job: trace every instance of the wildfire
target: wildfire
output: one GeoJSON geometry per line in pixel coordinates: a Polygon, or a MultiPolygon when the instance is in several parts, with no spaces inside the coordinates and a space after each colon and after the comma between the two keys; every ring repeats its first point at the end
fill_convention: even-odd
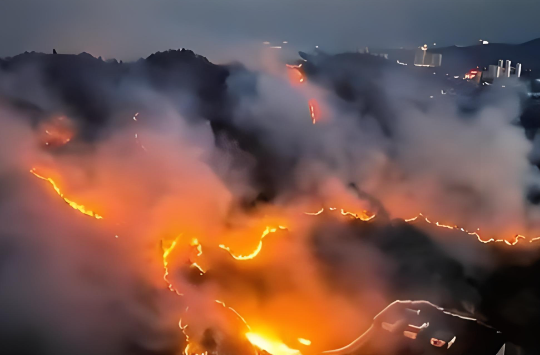
{"type": "Polygon", "coordinates": [[[197,256],[201,256],[203,252],[202,251],[202,246],[199,242],[197,238],[193,238],[190,245],[194,247],[195,247],[198,252],[197,256]]]}
{"type": "Polygon", "coordinates": [[[248,332],[246,336],[250,343],[262,350],[263,350],[273,355],[299,355],[301,354],[299,350],[289,348],[289,347],[279,341],[270,339],[256,333],[248,332]]]}
{"type": "MultiPolygon", "coordinates": [[[[292,84],[301,84],[305,82],[305,76],[302,70],[303,63],[296,65],[285,64],[289,71],[289,79],[292,84]]],[[[319,117],[319,106],[317,100],[313,99],[309,99],[308,103],[310,114],[313,124],[315,124],[319,117]]]]}
{"type": "Polygon", "coordinates": [[[168,245],[166,246],[166,242],[162,240],[162,246],[163,254],[162,256],[164,271],[163,279],[167,284],[170,291],[174,292],[179,296],[183,295],[177,290],[176,289],[169,280],[168,278],[169,274],[169,269],[168,267],[169,263],[168,258],[171,252],[173,251],[177,244],[180,238],[180,236],[177,237],[177,238],[168,245]]]}
{"type": "MultiPolygon", "coordinates": [[[[435,225],[435,226],[452,230],[456,230],[464,232],[471,236],[475,236],[478,240],[480,242],[485,244],[493,242],[503,242],[508,245],[512,246],[518,244],[520,239],[526,239],[526,237],[522,235],[515,235],[512,239],[514,240],[510,241],[507,239],[497,239],[493,238],[487,239],[482,239],[478,228],[477,231],[471,232],[463,228],[456,225],[452,226],[453,225],[447,225],[437,222],[433,222],[426,217],[421,213],[415,217],[408,219],[404,220],[408,223],[413,222],[419,219],[422,219],[428,223],[435,225]]],[[[535,241],[540,240],[540,237],[529,240],[531,243],[535,241]]]]}
{"type": "Polygon", "coordinates": [[[265,231],[262,234],[258,245],[256,249],[251,254],[247,255],[235,255],[230,249],[230,248],[222,244],[219,245],[220,248],[225,250],[229,252],[229,253],[234,259],[243,261],[245,260],[249,260],[253,259],[261,252],[263,244],[263,240],[268,234],[273,233],[274,233],[280,229],[285,231],[286,227],[280,226],[278,227],[280,228],[274,228],[266,227],[265,231]]]}
{"type": "MultiPolygon", "coordinates": [[[[246,328],[245,338],[256,348],[271,355],[302,355],[301,351],[290,347],[281,341],[277,337],[252,329],[244,317],[238,311],[219,300],[214,301],[227,310],[234,313],[246,328]]],[[[498,242],[503,242],[509,245],[515,245],[522,239],[526,239],[525,236],[517,235],[513,240],[499,239],[495,239],[485,240],[480,237],[479,231],[470,232],[463,228],[432,221],[421,213],[415,217],[404,220],[405,222],[412,223],[419,220],[423,220],[437,227],[453,230],[458,230],[477,237],[478,240],[483,243],[498,242]]],[[[281,226],[274,228],[267,226],[261,235],[257,248],[250,255],[236,255],[227,247],[223,245],[219,245],[220,248],[228,251],[233,258],[241,261],[254,259],[262,250],[264,238],[270,234],[287,228],[281,226]]],[[[167,245],[162,240],[164,274],[163,278],[166,282],[169,289],[178,295],[182,295],[175,288],[168,279],[169,273],[169,263],[168,258],[179,242],[180,236],[167,245]]],[[[365,210],[359,213],[355,213],[334,207],[330,207],[326,210],[339,212],[341,216],[357,219],[366,222],[374,219],[376,215],[365,210]]],[[[206,355],[209,353],[196,344],[190,342],[189,336],[185,333],[188,325],[183,325],[181,320],[179,324],[186,337],[187,344],[184,350],[184,355],[206,355]]],[[[191,238],[190,246],[197,250],[197,256],[202,256],[202,247],[197,238],[191,238]]],[[[302,338],[297,338],[298,343],[304,346],[311,346],[312,342],[308,339],[302,338]]],[[[322,207],[319,211],[313,212],[305,212],[306,215],[317,216],[322,214],[326,209],[322,207]]],[[[202,268],[194,261],[191,265],[198,268],[203,274],[204,272],[202,268]]],[[[529,240],[532,242],[540,239],[540,237],[529,240]]]]}
{"type": "MultiPolygon", "coordinates": [[[[344,209],[340,209],[340,211],[341,215],[345,216],[349,216],[366,222],[371,220],[375,218],[376,214],[372,214],[365,210],[358,214],[351,212],[345,211],[344,209]]],[[[323,213],[325,209],[324,207],[319,210],[320,211],[314,212],[304,212],[304,214],[308,215],[317,216],[323,213]]],[[[330,207],[329,210],[334,211],[338,209],[334,207],[330,207]]]]}
{"type": "Polygon", "coordinates": [[[227,306],[224,302],[219,300],[215,300],[215,302],[221,305],[225,308],[233,312],[243,323],[246,327],[247,329],[251,331],[251,328],[243,316],[241,316],[239,312],[237,312],[234,308],[227,306]]]}
{"type": "MultiPolygon", "coordinates": [[[[272,339],[259,333],[254,332],[249,325],[245,319],[234,308],[227,306],[223,301],[217,300],[215,302],[221,305],[225,308],[231,311],[241,320],[248,330],[248,331],[245,335],[249,342],[256,347],[272,355],[301,355],[299,350],[289,348],[288,346],[278,340],[272,339]]],[[[310,345],[311,343],[309,340],[300,338],[297,340],[304,345],[310,345]]]]}
{"type": "MultiPolygon", "coordinates": [[[[272,355],[301,355],[300,350],[291,348],[282,342],[276,337],[253,331],[244,317],[233,308],[226,305],[223,301],[214,300],[219,304],[236,315],[240,319],[247,329],[245,336],[252,345],[272,355]]],[[[515,245],[527,237],[517,234],[511,239],[498,239],[492,238],[488,240],[481,237],[479,230],[469,231],[456,225],[448,225],[432,221],[421,213],[413,218],[406,219],[405,222],[412,223],[422,219],[434,226],[451,230],[461,231],[477,238],[481,243],[502,242],[508,245],[515,245]]],[[[169,279],[170,273],[170,256],[178,245],[181,235],[171,241],[161,240],[163,270],[163,279],[166,283],[169,290],[179,296],[183,296],[169,279]]],[[[230,247],[220,244],[219,248],[226,250],[235,260],[242,261],[251,260],[257,257],[262,250],[264,239],[270,234],[287,228],[282,226],[274,227],[266,226],[259,239],[257,247],[250,254],[240,255],[233,253],[230,247]]],[[[58,185],[52,178],[45,177],[37,173],[35,167],[29,171],[35,176],[50,183],[57,194],[71,207],[88,216],[98,219],[103,219],[103,217],[81,205],[65,197],[58,185]]],[[[376,214],[365,210],[355,213],[329,206],[328,210],[339,212],[341,216],[357,219],[367,222],[375,218],[376,214]]],[[[320,120],[320,111],[319,104],[316,99],[310,99],[308,103],[310,115],[313,125],[320,120]]],[[[301,65],[286,65],[296,77],[297,83],[303,83],[305,79],[301,65]]],[[[179,325],[186,337],[187,344],[184,350],[184,355],[193,355],[194,347],[185,331],[189,325],[182,325],[181,319],[179,325]]],[[[192,238],[189,244],[198,257],[202,256],[203,252],[202,246],[197,238],[192,238]]],[[[304,338],[297,338],[298,343],[304,346],[310,346],[313,342],[304,338]]],[[[202,276],[205,272],[199,264],[190,259],[191,267],[198,268],[202,276]]],[[[317,216],[325,212],[325,207],[316,212],[305,212],[306,215],[317,216]]],[[[61,145],[69,142],[72,136],[60,136],[61,145]]],[[[148,150],[140,143],[138,133],[134,134],[136,142],[144,151],[148,150]]],[[[52,137],[58,135],[50,130],[44,130],[47,135],[52,137]]],[[[138,122],[139,112],[132,117],[133,122],[138,122]]],[[[540,237],[529,239],[529,242],[539,241],[540,237]]],[[[202,355],[206,355],[208,352],[198,352],[202,355]]]]}
{"type": "Polygon", "coordinates": [[[302,68],[302,64],[296,65],[290,65],[288,64],[286,65],[289,70],[289,78],[292,84],[296,83],[300,84],[305,82],[305,78],[303,73],[301,69],[302,68]]]}
{"type": "MultiPolygon", "coordinates": [[[[290,348],[278,340],[273,340],[260,334],[253,332],[245,318],[237,311],[233,308],[227,305],[223,301],[215,300],[216,303],[235,314],[238,319],[242,322],[248,331],[245,335],[248,341],[255,347],[272,355],[301,355],[300,351],[290,348]]],[[[168,258],[177,245],[180,238],[180,235],[168,245],[162,240],[164,275],[163,278],[167,284],[169,289],[181,297],[184,294],[179,293],[168,279],[169,273],[169,263],[168,258]]],[[[197,351],[197,346],[191,342],[190,338],[186,331],[188,324],[182,324],[182,318],[179,322],[179,327],[182,331],[186,339],[186,346],[183,352],[184,355],[207,355],[208,351],[197,351]]],[[[267,227],[261,236],[261,240],[257,249],[251,254],[247,256],[236,256],[231,253],[227,247],[220,245],[220,247],[228,250],[235,259],[240,260],[244,260],[251,259],[258,255],[262,247],[262,239],[267,235],[275,232],[280,229],[286,229],[280,225],[278,228],[273,228],[267,227]]],[[[198,256],[202,255],[202,248],[197,238],[193,238],[190,245],[196,247],[198,251],[198,256]]],[[[299,337],[298,340],[301,344],[310,345],[310,341],[299,337]]],[[[193,263],[192,266],[197,267],[202,273],[203,271],[197,263],[193,263]]]]}
{"type": "Polygon", "coordinates": [[[363,211],[362,214],[357,214],[350,212],[344,211],[344,209],[341,209],[341,214],[344,216],[350,216],[356,218],[354,219],[359,219],[363,221],[369,221],[374,218],[375,218],[376,215],[374,214],[370,214],[366,211],[363,211]]]}
{"type": "MultiPolygon", "coordinates": [[[[191,349],[195,347],[190,341],[190,336],[186,333],[186,329],[188,328],[188,324],[184,325],[182,323],[182,319],[180,319],[179,323],[179,327],[182,331],[185,337],[186,341],[186,346],[183,352],[184,355],[206,355],[209,353],[206,351],[198,353],[196,352],[192,352],[191,349]]],[[[187,307],[186,312],[188,309],[187,307]]]]}
{"type": "Polygon", "coordinates": [[[319,107],[318,102],[314,99],[310,99],[308,103],[310,112],[310,114],[312,121],[313,124],[317,124],[316,123],[319,117],[319,107]]]}
{"type": "MultiPolygon", "coordinates": [[[[478,229],[472,232],[456,225],[448,225],[432,221],[421,213],[416,216],[405,220],[405,222],[410,223],[414,222],[418,220],[423,220],[429,224],[442,228],[459,231],[463,232],[476,237],[478,241],[485,244],[495,242],[501,243],[503,242],[508,245],[511,246],[518,244],[521,239],[526,240],[527,238],[523,235],[518,234],[509,239],[497,239],[493,238],[487,239],[483,239],[478,229]]],[[[340,211],[342,216],[350,216],[366,222],[375,218],[377,214],[372,214],[364,210],[361,214],[357,214],[340,209],[340,211]]],[[[305,215],[317,216],[321,214],[325,211],[324,207],[316,212],[304,212],[305,215]]],[[[540,241],[540,236],[529,240],[530,243],[540,241]]],[[[334,206],[327,209],[333,211],[338,210],[334,206]]]]}
{"type": "Polygon", "coordinates": [[[30,171],[33,175],[41,179],[49,182],[57,194],[70,206],[74,209],[86,215],[93,217],[97,219],[102,219],[103,217],[92,211],[87,209],[84,205],[79,204],[65,197],[58,186],[53,179],[42,176],[37,173],[35,168],[32,168],[30,171]]]}

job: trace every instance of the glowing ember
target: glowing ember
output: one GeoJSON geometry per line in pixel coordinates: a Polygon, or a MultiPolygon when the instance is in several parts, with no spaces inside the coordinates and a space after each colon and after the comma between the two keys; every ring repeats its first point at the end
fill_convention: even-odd
{"type": "Polygon", "coordinates": [[[302,65],[303,64],[295,65],[290,65],[288,64],[286,65],[289,70],[288,72],[289,76],[289,80],[290,80],[292,84],[301,83],[305,82],[304,74],[303,73],[301,69],[302,65]]]}
{"type": "MultiPolygon", "coordinates": [[[[305,77],[303,72],[301,69],[304,64],[295,65],[291,65],[287,64],[286,66],[289,70],[289,78],[292,84],[300,84],[305,82],[305,77]]],[[[315,124],[319,118],[320,114],[319,113],[319,106],[317,100],[311,98],[308,102],[310,114],[313,124],[315,124]]]]}
{"type": "Polygon", "coordinates": [[[102,219],[103,217],[88,209],[83,205],[77,203],[65,197],[53,179],[42,176],[37,173],[35,168],[32,168],[30,171],[33,175],[41,179],[49,182],[55,191],[68,205],[82,213],[89,216],[93,217],[97,219],[102,219]]]}
{"type": "Polygon", "coordinates": [[[195,262],[194,264],[193,262],[191,266],[197,268],[199,271],[201,276],[202,275],[205,273],[205,272],[200,265],[199,265],[195,262]]]}
{"type": "MultiPolygon", "coordinates": [[[[141,143],[139,138],[138,133],[135,133],[135,139],[136,143],[143,151],[148,152],[147,148],[141,143]]],[[[139,111],[138,113],[135,113],[132,119],[136,122],[138,122],[139,111]]]]}
{"type": "Polygon", "coordinates": [[[310,114],[312,121],[313,124],[317,124],[316,123],[319,118],[319,108],[318,103],[315,99],[311,99],[308,103],[310,112],[310,114]]]}
{"type": "Polygon", "coordinates": [[[201,256],[203,252],[202,251],[202,246],[199,242],[197,238],[193,238],[191,242],[191,246],[196,247],[196,248],[198,252],[197,256],[201,256]]]}
{"type": "Polygon", "coordinates": [[[38,129],[41,135],[40,138],[43,144],[49,147],[57,147],[62,146],[66,144],[71,141],[75,134],[75,128],[73,124],[67,117],[63,116],[59,116],[45,121],[41,123],[38,129]]]}
{"type": "Polygon", "coordinates": [[[163,278],[166,283],[167,283],[169,290],[174,292],[178,295],[182,295],[181,293],[177,291],[168,278],[169,274],[169,269],[168,267],[169,263],[168,258],[171,252],[173,251],[177,244],[180,237],[179,235],[177,238],[168,245],[166,245],[166,242],[162,240],[162,247],[163,253],[162,257],[164,270],[164,274],[163,278]]]}
{"type": "Polygon", "coordinates": [[[263,244],[263,240],[267,235],[271,233],[275,233],[278,229],[282,229],[282,230],[286,229],[285,227],[281,226],[278,227],[280,228],[274,228],[266,227],[265,231],[262,234],[258,245],[256,249],[251,254],[247,255],[235,255],[230,249],[230,248],[222,244],[219,247],[229,252],[232,257],[237,260],[250,260],[254,258],[259,254],[262,249],[263,244]]]}
{"type": "Polygon", "coordinates": [[[298,342],[306,346],[310,346],[312,342],[310,340],[302,338],[297,338],[298,342]]]}
{"type": "Polygon", "coordinates": [[[311,212],[303,212],[307,215],[311,215],[315,216],[319,215],[324,212],[324,208],[320,208],[322,209],[318,211],[313,213],[311,212]]]}
{"type": "Polygon", "coordinates": [[[273,355],[299,355],[301,354],[299,350],[289,348],[289,347],[279,341],[269,339],[259,334],[248,332],[246,335],[247,339],[255,346],[273,355]]]}

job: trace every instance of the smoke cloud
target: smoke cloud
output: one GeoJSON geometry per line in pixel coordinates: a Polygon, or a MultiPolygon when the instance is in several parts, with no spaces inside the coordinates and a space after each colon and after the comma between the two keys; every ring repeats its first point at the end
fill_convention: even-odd
{"type": "MultiPolygon", "coordinates": [[[[306,84],[291,84],[285,65],[274,60],[249,68],[241,64],[217,65],[187,50],[158,53],[134,63],[105,62],[86,54],[75,56],[29,53],[1,62],[0,81],[0,244],[0,279],[4,286],[0,294],[0,334],[14,353],[53,354],[177,354],[187,347],[187,353],[249,353],[253,351],[244,334],[253,332],[307,354],[342,346],[356,337],[378,311],[395,298],[423,298],[506,326],[506,314],[486,306],[486,293],[500,269],[512,265],[529,266],[537,261],[531,239],[537,235],[537,207],[526,199],[528,189],[539,182],[528,156],[534,147],[514,121],[520,114],[520,86],[478,94],[473,110],[465,110],[460,97],[438,94],[447,84],[367,58],[365,67],[346,57],[320,55],[305,64],[306,84]],[[482,240],[501,239],[498,243],[482,244],[476,236],[421,221],[405,222],[421,213],[434,222],[480,232],[482,240]],[[513,243],[517,234],[527,236],[510,253],[504,240],[513,243]],[[313,125],[308,103],[317,101],[317,123],[313,125]],[[311,339],[311,347],[299,342],[297,338],[311,339]],[[69,201],[85,207],[77,210],[69,201]]],[[[525,285],[522,292],[538,296],[525,285]]],[[[513,310],[512,298],[504,305],[513,310]]]]}

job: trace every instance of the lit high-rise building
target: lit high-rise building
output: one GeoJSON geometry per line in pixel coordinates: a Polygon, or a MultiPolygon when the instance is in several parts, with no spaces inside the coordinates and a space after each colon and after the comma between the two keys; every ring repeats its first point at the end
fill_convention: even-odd
{"type": "Polygon", "coordinates": [[[521,72],[522,67],[521,63],[517,63],[515,69],[515,73],[516,77],[520,78],[521,72]]]}

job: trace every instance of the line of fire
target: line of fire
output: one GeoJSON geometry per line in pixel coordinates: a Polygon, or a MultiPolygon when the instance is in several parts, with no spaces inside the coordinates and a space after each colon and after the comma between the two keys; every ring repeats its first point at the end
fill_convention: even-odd
{"type": "MultiPolygon", "coordinates": [[[[521,75],[521,65],[469,70],[462,79],[458,71],[441,74],[443,55],[424,46],[406,52],[375,53],[368,50],[332,55],[317,49],[311,54],[299,52],[300,59],[279,62],[279,72],[256,72],[241,65],[218,65],[188,50],[162,52],[133,63],[103,60],[89,55],[35,54],[0,62],[0,69],[25,79],[29,71],[44,67],[42,83],[50,83],[70,105],[42,104],[45,96],[8,95],[0,88],[0,143],[10,154],[0,153],[0,197],[12,205],[0,220],[8,234],[39,244],[37,261],[48,260],[39,277],[27,277],[34,294],[44,293],[44,303],[73,279],[82,291],[70,287],[63,312],[84,309],[80,318],[82,333],[96,334],[127,354],[172,355],[329,355],[394,354],[529,355],[540,349],[536,334],[540,320],[540,290],[534,281],[540,266],[540,185],[537,129],[538,96],[531,91],[539,79],[521,75]],[[97,319],[114,319],[100,330],[85,325],[97,319]],[[66,83],[46,77],[66,68],[66,83]],[[131,317],[128,326],[115,326],[114,318],[131,317]],[[46,277],[49,267],[62,278],[46,277]]],[[[289,42],[264,42],[263,49],[273,53],[287,48],[289,42]]],[[[78,335],[80,328],[59,326],[78,335]]],[[[36,302],[36,314],[48,315],[36,302]]],[[[0,281],[3,258],[0,252],[0,281]]]]}

